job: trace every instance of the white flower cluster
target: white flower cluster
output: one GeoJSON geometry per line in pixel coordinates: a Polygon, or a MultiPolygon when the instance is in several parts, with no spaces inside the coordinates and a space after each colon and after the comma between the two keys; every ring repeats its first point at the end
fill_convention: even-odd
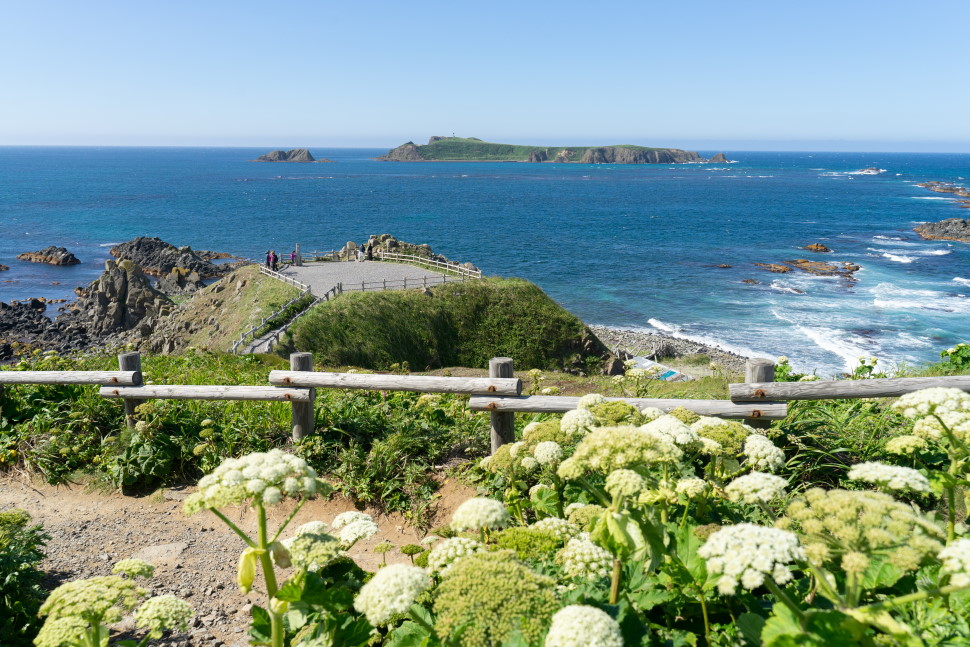
{"type": "Polygon", "coordinates": [[[347,549],[358,541],[370,538],[380,530],[370,515],[356,511],[347,511],[337,515],[331,523],[331,530],[337,531],[337,536],[347,549]]]}
{"type": "Polygon", "coordinates": [[[324,522],[315,520],[306,523],[298,527],[294,532],[295,537],[307,534],[323,534],[329,532],[329,526],[324,522]]]}
{"type": "Polygon", "coordinates": [[[534,457],[530,456],[526,456],[521,460],[520,464],[523,469],[526,473],[531,473],[535,471],[539,468],[539,463],[534,457]]]}
{"type": "Polygon", "coordinates": [[[700,443],[700,438],[697,432],[680,420],[670,415],[664,415],[641,427],[641,429],[663,435],[682,448],[689,448],[698,447],[700,443]]]}
{"type": "Polygon", "coordinates": [[[554,517],[547,517],[532,524],[531,528],[542,531],[554,534],[564,541],[572,538],[578,535],[580,531],[579,527],[567,520],[554,517]]]}
{"type": "Polygon", "coordinates": [[[611,472],[607,477],[605,483],[605,488],[613,497],[633,497],[637,495],[646,488],[646,483],[643,477],[635,471],[627,469],[619,469],[611,472]]]}
{"type": "Polygon", "coordinates": [[[553,615],[551,625],[544,642],[545,647],[623,647],[623,638],[619,625],[610,615],[598,608],[584,605],[568,605],[553,615]]]}
{"type": "Polygon", "coordinates": [[[506,507],[499,501],[482,497],[476,497],[467,500],[460,505],[453,514],[451,522],[452,529],[459,531],[477,531],[483,529],[495,529],[504,528],[510,520],[510,515],[506,507]]]}
{"type": "Polygon", "coordinates": [[[573,456],[561,463],[557,471],[559,476],[566,479],[576,479],[591,470],[605,474],[617,469],[654,463],[674,463],[682,457],[682,451],[668,438],[660,434],[629,426],[597,428],[580,441],[573,456]]]}
{"type": "Polygon", "coordinates": [[[544,441],[537,444],[533,451],[533,455],[538,462],[542,465],[551,465],[559,463],[562,459],[563,455],[562,447],[557,443],[553,441],[544,441]]]}
{"type": "Polygon", "coordinates": [[[693,477],[678,480],[675,486],[676,493],[684,495],[689,499],[693,499],[703,496],[709,491],[709,483],[704,479],[693,477]]]}
{"type": "Polygon", "coordinates": [[[639,412],[646,418],[651,421],[661,417],[661,416],[666,415],[664,411],[656,407],[646,407],[639,412]]]}
{"type": "Polygon", "coordinates": [[[743,452],[747,458],[748,462],[756,468],[765,470],[772,471],[782,468],[785,463],[785,457],[783,452],[778,448],[766,437],[759,434],[752,434],[745,439],[743,452]]]}
{"type": "Polygon", "coordinates": [[[596,423],[595,418],[591,412],[583,408],[577,409],[565,412],[560,422],[560,430],[572,437],[578,437],[584,435],[589,430],[594,427],[596,423]]]}
{"type": "MultiPolygon", "coordinates": [[[[294,537],[280,542],[286,550],[286,556],[290,561],[290,565],[310,571],[316,571],[330,563],[342,553],[342,544],[334,537],[326,532],[325,525],[321,522],[311,522],[297,529],[294,537]],[[319,530],[320,526],[324,526],[324,530],[319,530]]],[[[276,559],[275,550],[273,555],[276,559]]]]}
{"type": "Polygon", "coordinates": [[[523,441],[519,441],[513,443],[509,445],[509,455],[513,458],[517,458],[522,449],[525,447],[525,443],[523,441]]]}
{"type": "Polygon", "coordinates": [[[397,616],[405,614],[420,595],[431,587],[432,581],[423,569],[406,564],[394,564],[380,569],[369,582],[363,586],[354,601],[354,608],[365,615],[368,621],[375,626],[386,625],[397,616]]]}
{"type": "Polygon", "coordinates": [[[939,415],[950,412],[963,412],[970,411],[970,394],[956,388],[933,387],[906,394],[900,397],[893,405],[893,409],[901,413],[908,418],[917,418],[935,414],[939,415]]]}
{"type": "Polygon", "coordinates": [[[530,487],[529,492],[529,497],[531,498],[535,496],[541,491],[554,489],[546,484],[540,483],[530,487]]]}
{"type": "Polygon", "coordinates": [[[773,500],[784,496],[787,483],[786,479],[767,473],[755,471],[737,478],[725,487],[725,492],[731,501],[750,504],[767,503],[773,500]]]}
{"type": "Polygon", "coordinates": [[[265,453],[252,453],[239,459],[227,458],[211,473],[199,480],[198,491],[186,498],[184,509],[187,514],[192,514],[201,510],[241,504],[250,499],[256,504],[275,505],[285,497],[312,497],[322,489],[316,473],[303,459],[275,449],[265,453]]]}
{"type": "Polygon", "coordinates": [[[925,493],[930,492],[930,484],[926,477],[914,469],[906,467],[889,465],[879,462],[865,462],[851,466],[847,476],[851,480],[867,482],[891,490],[908,490],[925,493]]]}
{"type": "Polygon", "coordinates": [[[945,440],[949,440],[946,430],[965,442],[970,440],[970,413],[966,412],[947,411],[935,415],[917,419],[913,428],[913,433],[918,437],[940,442],[945,440]],[[947,430],[942,425],[946,425],[947,430]]]}
{"type": "Polygon", "coordinates": [[[793,578],[787,565],[793,562],[805,560],[805,556],[796,536],[788,531],[745,523],[737,525],[724,527],[712,534],[704,545],[698,549],[697,554],[706,560],[709,573],[720,576],[717,587],[722,595],[734,594],[739,584],[747,590],[753,590],[762,585],[768,576],[779,584],[784,584],[793,578]]]}
{"type": "Polygon", "coordinates": [[[579,577],[593,579],[609,576],[612,566],[613,557],[610,552],[590,541],[588,533],[582,533],[571,540],[566,545],[557,555],[556,560],[561,563],[566,574],[571,577],[579,577]]]}
{"type": "Polygon", "coordinates": [[[448,572],[453,564],[462,557],[481,551],[485,548],[479,541],[462,537],[452,537],[436,543],[428,555],[428,570],[432,573],[436,573],[443,576],[448,572]]]}
{"type": "Polygon", "coordinates": [[[941,550],[938,556],[942,563],[941,574],[950,575],[950,584],[961,586],[970,586],[970,539],[962,538],[954,541],[941,550]]]}
{"type": "Polygon", "coordinates": [[[602,395],[594,393],[584,395],[580,398],[577,404],[577,409],[588,409],[598,404],[600,404],[606,401],[602,395]]]}

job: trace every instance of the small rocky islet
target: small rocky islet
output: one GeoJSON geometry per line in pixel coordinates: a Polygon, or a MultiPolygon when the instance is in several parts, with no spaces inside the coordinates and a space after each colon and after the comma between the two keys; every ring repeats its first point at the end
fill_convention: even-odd
{"type": "Polygon", "coordinates": [[[317,159],[305,148],[298,148],[289,150],[275,150],[257,157],[253,162],[271,162],[294,163],[328,163],[333,161],[325,158],[317,159]]]}
{"type": "Polygon", "coordinates": [[[19,254],[16,258],[23,261],[53,265],[58,266],[71,266],[80,264],[82,262],[64,247],[49,246],[44,249],[32,252],[26,252],[19,254]]]}

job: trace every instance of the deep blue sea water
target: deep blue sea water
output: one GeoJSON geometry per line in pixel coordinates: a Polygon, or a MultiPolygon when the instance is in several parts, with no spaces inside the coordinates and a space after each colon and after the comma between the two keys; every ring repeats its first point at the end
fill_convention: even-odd
{"type": "Polygon", "coordinates": [[[304,250],[327,250],[386,231],[406,241],[427,243],[450,258],[476,263],[488,274],[526,277],[588,323],[665,331],[768,357],[785,354],[799,367],[826,374],[852,367],[859,356],[875,356],[885,361],[915,363],[937,359],[940,350],[970,338],[970,244],[921,240],[911,229],[919,222],[970,216],[951,200],[913,185],[926,179],[970,184],[970,154],[802,153],[727,152],[738,163],[715,165],[574,165],[498,163],[383,163],[370,160],[384,149],[313,149],[314,155],[335,160],[334,164],[256,164],[248,161],[267,150],[239,148],[160,148],[0,147],[0,262],[12,268],[0,274],[0,301],[39,296],[62,298],[99,276],[111,245],[142,235],[155,235],[174,244],[225,251],[257,259],[269,248],[286,253],[299,241],[304,250]],[[764,272],[751,264],[791,259],[848,260],[863,266],[853,287],[838,279],[764,272]],[[71,269],[15,261],[16,254],[51,245],[66,246],[84,262],[71,269]],[[798,248],[818,241],[835,253],[818,256],[798,248]],[[878,176],[853,173],[871,165],[887,170],[878,176]]]}

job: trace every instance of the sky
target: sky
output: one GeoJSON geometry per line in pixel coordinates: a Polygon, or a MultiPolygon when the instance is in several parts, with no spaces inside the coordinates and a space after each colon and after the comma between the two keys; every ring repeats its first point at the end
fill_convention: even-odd
{"type": "Polygon", "coordinates": [[[409,140],[424,144],[430,135],[474,136],[489,141],[538,145],[635,144],[693,149],[970,152],[970,85],[967,81],[966,3],[962,0],[914,2],[855,0],[767,1],[755,0],[519,1],[285,0],[274,2],[239,0],[0,0],[0,145],[125,145],[315,147],[392,147],[409,140]]]}

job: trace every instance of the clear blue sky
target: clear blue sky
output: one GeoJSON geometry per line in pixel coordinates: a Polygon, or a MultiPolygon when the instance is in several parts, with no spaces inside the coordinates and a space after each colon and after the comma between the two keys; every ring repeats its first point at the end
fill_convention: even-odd
{"type": "Polygon", "coordinates": [[[970,97],[967,4],[961,1],[779,0],[643,0],[626,2],[464,1],[195,0],[3,0],[0,15],[0,145],[41,144],[127,145],[356,146],[391,147],[411,139],[422,144],[430,135],[454,133],[494,141],[541,144],[628,143],[701,149],[759,150],[970,151],[970,97]]]}

